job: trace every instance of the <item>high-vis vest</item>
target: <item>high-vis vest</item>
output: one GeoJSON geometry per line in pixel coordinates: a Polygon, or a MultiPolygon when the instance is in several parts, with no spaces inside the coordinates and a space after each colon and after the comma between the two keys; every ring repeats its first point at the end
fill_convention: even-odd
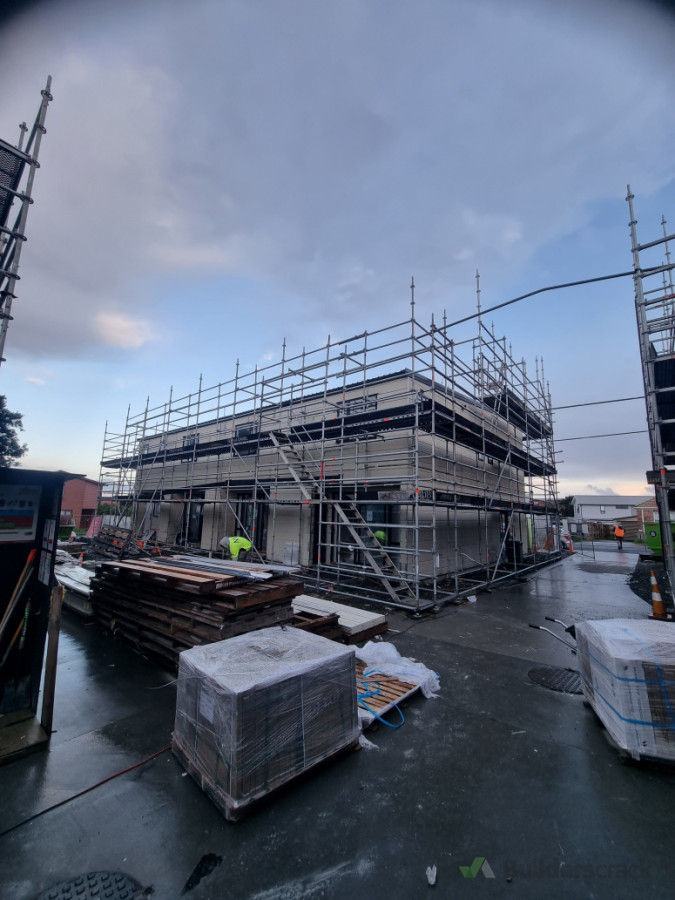
{"type": "Polygon", "coordinates": [[[229,539],[229,546],[230,554],[233,559],[237,559],[241,551],[250,551],[252,547],[252,543],[245,538],[236,536],[229,539]]]}

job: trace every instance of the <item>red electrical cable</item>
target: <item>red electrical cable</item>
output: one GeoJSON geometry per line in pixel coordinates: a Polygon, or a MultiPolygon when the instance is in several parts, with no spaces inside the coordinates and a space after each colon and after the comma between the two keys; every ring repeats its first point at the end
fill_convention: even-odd
{"type": "Polygon", "coordinates": [[[48,812],[60,807],[86,794],[112,780],[137,768],[151,761],[157,757],[172,749],[170,745],[158,751],[141,761],[104,779],[93,785],[51,806],[44,809],[25,820],[0,833],[0,838],[25,825],[48,812]]]}

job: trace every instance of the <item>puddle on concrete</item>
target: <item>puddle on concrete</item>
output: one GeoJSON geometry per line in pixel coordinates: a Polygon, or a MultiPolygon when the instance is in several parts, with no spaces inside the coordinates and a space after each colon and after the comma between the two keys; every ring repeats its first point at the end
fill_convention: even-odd
{"type": "Polygon", "coordinates": [[[203,856],[191,874],[183,889],[182,894],[184,895],[198,885],[201,880],[209,874],[222,863],[223,859],[221,856],[212,853],[208,853],[203,856]]]}
{"type": "Polygon", "coordinates": [[[628,566],[609,563],[603,563],[583,562],[576,566],[583,571],[595,574],[608,574],[625,575],[631,573],[634,567],[628,566]]]}

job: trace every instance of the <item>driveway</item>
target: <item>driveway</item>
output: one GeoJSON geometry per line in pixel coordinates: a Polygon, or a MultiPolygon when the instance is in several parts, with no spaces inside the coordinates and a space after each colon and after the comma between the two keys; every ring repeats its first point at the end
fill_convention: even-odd
{"type": "Polygon", "coordinates": [[[129,769],[170,743],[176,697],[171,675],[88,624],[69,618],[62,638],[55,715],[56,732],[50,750],[1,768],[0,896],[23,900],[83,872],[125,871],[160,898],[288,900],[359,896],[372,900],[436,896],[462,898],[516,896],[520,898],[672,898],[675,863],[670,844],[675,778],[673,771],[622,765],[591,710],[584,707],[580,696],[549,691],[528,679],[529,669],[545,664],[574,667],[575,659],[564,645],[527,624],[544,624],[547,614],[569,622],[590,618],[645,617],[649,608],[626,587],[635,555],[597,546],[594,556],[578,553],[520,584],[477,595],[477,600],[419,620],[393,612],[387,640],[441,674],[441,692],[436,699],[413,698],[402,711],[406,721],[399,729],[382,726],[367,733],[376,749],[347,753],[292,785],[237,824],[228,823],[168,751],[143,765],[129,769]],[[438,882],[431,888],[424,872],[435,864],[438,882]]]}

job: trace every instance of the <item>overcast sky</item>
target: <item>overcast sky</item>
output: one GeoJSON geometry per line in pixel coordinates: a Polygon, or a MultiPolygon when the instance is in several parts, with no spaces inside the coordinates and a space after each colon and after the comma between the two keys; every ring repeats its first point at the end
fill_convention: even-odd
{"type": "MultiPolygon", "coordinates": [[[[475,311],[475,270],[480,269],[484,307],[546,285],[631,269],[626,184],[633,188],[641,240],[660,237],[662,213],[675,226],[675,21],[665,4],[591,0],[561,3],[544,0],[190,0],[118,0],[114,3],[55,0],[24,5],[0,30],[0,137],[16,144],[19,122],[34,119],[48,73],[54,80],[18,284],[0,379],[0,391],[24,417],[28,467],[64,469],[98,477],[105,422],[121,431],[127,411],[166,401],[171,385],[179,394],[232,377],[237,357],[245,367],[279,358],[283,337],[292,352],[407,318],[410,277],[415,275],[418,318],[428,323],[433,313],[455,319],[475,311]]],[[[631,278],[524,300],[489,317],[520,359],[543,358],[554,406],[639,395],[641,380],[631,278]]],[[[560,493],[646,493],[644,471],[651,467],[647,435],[560,442],[560,493]]],[[[556,413],[557,438],[645,429],[644,403],[633,401],[556,413]]]]}

